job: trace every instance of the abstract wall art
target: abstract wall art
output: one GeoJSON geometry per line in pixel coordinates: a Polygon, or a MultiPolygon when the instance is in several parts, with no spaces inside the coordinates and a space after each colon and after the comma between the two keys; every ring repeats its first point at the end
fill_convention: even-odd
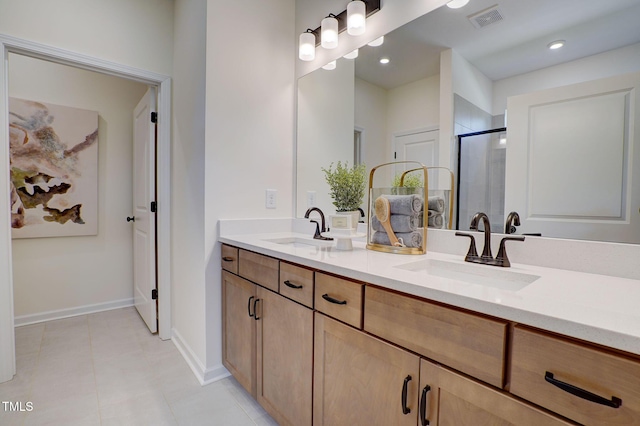
{"type": "Polygon", "coordinates": [[[98,231],[98,112],[15,98],[9,98],[10,162],[11,219],[13,238],[27,238],[96,235],[98,231]]]}

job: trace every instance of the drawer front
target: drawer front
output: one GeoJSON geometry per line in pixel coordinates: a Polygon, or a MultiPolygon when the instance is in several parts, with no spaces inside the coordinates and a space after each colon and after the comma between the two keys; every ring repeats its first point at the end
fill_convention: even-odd
{"type": "Polygon", "coordinates": [[[221,259],[222,269],[226,270],[237,275],[238,271],[238,249],[224,244],[222,244],[221,259]]]}
{"type": "Polygon", "coordinates": [[[313,309],[314,279],[314,275],[313,271],[308,269],[287,263],[281,261],[280,266],[280,294],[313,309]]]}
{"type": "MultiPolygon", "coordinates": [[[[640,362],[622,356],[522,327],[517,326],[513,333],[511,380],[511,392],[573,420],[588,425],[623,425],[640,424],[640,362]],[[616,399],[621,400],[621,405],[617,408],[589,401],[560,388],[562,384],[557,382],[566,383],[589,393],[603,402],[610,403],[616,399]]],[[[580,392],[574,389],[574,393],[580,392]]]]}
{"type": "Polygon", "coordinates": [[[240,249],[239,252],[239,263],[238,267],[239,275],[251,281],[278,293],[279,271],[279,260],[259,254],[240,249]]]}
{"type": "Polygon", "coordinates": [[[315,309],[350,325],[357,328],[362,328],[362,295],[363,285],[355,282],[320,273],[316,273],[315,294],[314,300],[315,304],[315,309]]]}
{"type": "Polygon", "coordinates": [[[367,331],[438,362],[470,375],[498,387],[502,388],[504,383],[504,369],[507,322],[487,318],[463,312],[367,285],[365,291],[364,318],[364,329],[367,331]]]}

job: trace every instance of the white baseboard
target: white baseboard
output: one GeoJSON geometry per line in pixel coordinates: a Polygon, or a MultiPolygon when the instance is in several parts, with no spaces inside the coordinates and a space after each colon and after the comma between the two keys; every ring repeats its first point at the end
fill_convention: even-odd
{"type": "Polygon", "coordinates": [[[76,316],[89,314],[116,309],[133,306],[134,302],[133,298],[126,299],[118,300],[108,302],[58,310],[48,311],[40,313],[18,316],[14,317],[14,325],[15,327],[33,324],[48,321],[62,319],[76,316]]]}
{"type": "Polygon", "coordinates": [[[221,365],[213,368],[206,369],[204,365],[191,349],[189,345],[184,340],[178,331],[174,328],[172,328],[172,341],[187,363],[201,385],[206,385],[230,376],[228,370],[221,365]]]}

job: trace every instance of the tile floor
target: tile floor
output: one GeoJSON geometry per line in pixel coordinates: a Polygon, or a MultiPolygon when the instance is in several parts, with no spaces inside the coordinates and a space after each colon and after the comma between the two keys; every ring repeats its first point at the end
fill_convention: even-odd
{"type": "Polygon", "coordinates": [[[200,425],[231,426],[278,425],[231,376],[206,386],[201,386],[172,342],[162,340],[150,333],[134,308],[125,308],[16,328],[17,374],[12,381],[0,384],[0,401],[21,402],[24,410],[28,401],[32,403],[32,411],[6,411],[7,404],[0,404],[0,425],[82,425],[200,425]]]}

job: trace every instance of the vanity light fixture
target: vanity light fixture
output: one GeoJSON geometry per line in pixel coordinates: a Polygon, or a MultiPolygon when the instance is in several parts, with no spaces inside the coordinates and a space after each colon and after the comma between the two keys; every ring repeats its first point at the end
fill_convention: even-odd
{"type": "Polygon", "coordinates": [[[372,47],[376,47],[382,45],[384,42],[384,36],[382,36],[368,43],[368,45],[372,47]]]}
{"type": "Polygon", "coordinates": [[[383,57],[379,59],[379,63],[385,65],[389,63],[390,61],[391,60],[387,57],[383,57]]]}
{"type": "Polygon", "coordinates": [[[347,9],[347,31],[349,35],[356,36],[361,35],[365,32],[366,28],[366,6],[364,2],[360,0],[353,0],[348,4],[347,9]]]}
{"type": "Polygon", "coordinates": [[[311,61],[315,59],[316,39],[315,33],[311,29],[307,29],[307,31],[301,34],[299,38],[299,59],[305,61],[311,61]]]}
{"type": "Polygon", "coordinates": [[[356,49],[351,52],[343,56],[346,59],[355,59],[357,58],[359,53],[359,49],[356,49]]]}
{"type": "Polygon", "coordinates": [[[321,46],[326,49],[335,49],[338,45],[338,20],[335,14],[330,14],[321,21],[321,46]]]}
{"type": "Polygon", "coordinates": [[[323,69],[328,70],[332,70],[336,69],[336,64],[337,64],[336,60],[334,60],[330,62],[323,66],[322,67],[323,69]]]}
{"type": "Polygon", "coordinates": [[[446,4],[449,8],[456,9],[460,8],[466,5],[469,1],[470,0],[453,0],[451,1],[450,1],[446,4]]]}
{"type": "Polygon", "coordinates": [[[315,59],[315,50],[312,54],[308,45],[311,41],[311,36],[306,34],[312,34],[315,38],[315,48],[319,45],[327,49],[332,49],[338,46],[339,34],[345,30],[351,35],[358,35],[364,33],[366,28],[366,18],[367,18],[381,9],[381,0],[353,0],[347,5],[347,9],[337,15],[331,14],[321,21],[321,26],[313,30],[309,29],[300,35],[299,44],[299,59],[305,61],[311,61],[315,59]]]}
{"type": "Polygon", "coordinates": [[[560,48],[564,46],[565,42],[564,40],[557,40],[548,44],[547,47],[551,50],[555,50],[560,48]]]}

